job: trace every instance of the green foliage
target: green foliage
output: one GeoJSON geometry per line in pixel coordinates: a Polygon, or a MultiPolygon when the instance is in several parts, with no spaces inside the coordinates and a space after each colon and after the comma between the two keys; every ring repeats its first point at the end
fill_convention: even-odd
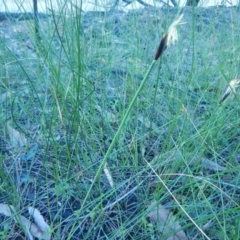
{"type": "MultiPolygon", "coordinates": [[[[140,15],[136,13],[109,15],[105,13],[82,13],[79,8],[62,5],[58,14],[50,10],[51,17],[39,20],[39,31],[41,38],[36,47],[34,38],[34,21],[24,22],[28,33],[24,33],[35,48],[34,51],[26,50],[24,41],[19,41],[17,57],[14,47],[5,39],[1,39],[1,93],[10,92],[10,97],[1,102],[0,116],[2,129],[5,129],[7,120],[27,138],[28,146],[14,150],[10,145],[7,131],[1,130],[3,138],[0,140],[7,145],[1,148],[0,194],[1,200],[22,209],[29,205],[35,205],[44,210],[44,216],[53,228],[55,239],[152,239],[165,239],[158,225],[147,218],[147,208],[154,199],[165,206],[176,218],[189,239],[199,239],[204,237],[197,226],[212,240],[217,235],[217,239],[239,239],[239,181],[240,158],[239,151],[239,97],[223,105],[218,105],[226,84],[238,74],[239,52],[234,50],[239,48],[238,33],[235,32],[235,8],[232,9],[232,29],[227,22],[213,22],[217,15],[213,12],[207,17],[199,9],[199,14],[186,12],[184,19],[187,23],[180,27],[178,43],[166,50],[166,53],[146,79],[145,85],[137,92],[156,51],[165,28],[170,25],[177,12],[163,12],[163,18],[159,19],[157,10],[150,13],[144,9],[140,15]],[[106,161],[116,185],[111,188],[102,169],[106,161]],[[20,160],[29,153],[30,146],[37,143],[38,149],[28,160],[20,160]],[[21,176],[26,171],[31,177],[31,181],[20,182],[21,176]],[[129,107],[134,96],[138,96],[131,109],[129,107]]],[[[0,236],[12,237],[5,219],[0,223],[0,236]]],[[[221,14],[219,19],[224,19],[221,14]]]]}

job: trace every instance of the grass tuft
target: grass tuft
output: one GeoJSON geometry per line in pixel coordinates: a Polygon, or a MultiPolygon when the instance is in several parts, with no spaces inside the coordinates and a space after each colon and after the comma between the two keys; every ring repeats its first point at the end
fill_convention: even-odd
{"type": "MultiPolygon", "coordinates": [[[[180,231],[190,239],[239,239],[240,192],[239,187],[240,178],[239,125],[239,98],[230,81],[238,76],[239,62],[239,34],[237,30],[238,14],[237,8],[184,8],[184,25],[179,26],[177,35],[175,27],[181,22],[182,15],[174,21],[179,9],[165,9],[149,8],[133,12],[82,12],[81,7],[62,1],[57,1],[59,10],[55,12],[49,0],[47,16],[38,14],[38,33],[41,37],[36,41],[34,18],[19,22],[8,20],[0,24],[0,75],[1,79],[0,88],[0,132],[0,203],[12,205],[19,215],[28,217],[27,207],[36,207],[50,227],[53,239],[168,239],[177,235],[180,231]],[[225,100],[229,94],[236,96],[227,104],[218,104],[225,100]],[[159,210],[148,209],[154,201],[159,210]],[[229,89],[224,94],[224,88],[229,81],[229,89]],[[164,221],[158,222],[158,214],[164,221]],[[25,140],[19,143],[19,137],[25,140]],[[175,46],[168,47],[175,41],[175,46]]],[[[11,217],[0,214],[0,239],[24,239],[27,235],[11,217]]]]}

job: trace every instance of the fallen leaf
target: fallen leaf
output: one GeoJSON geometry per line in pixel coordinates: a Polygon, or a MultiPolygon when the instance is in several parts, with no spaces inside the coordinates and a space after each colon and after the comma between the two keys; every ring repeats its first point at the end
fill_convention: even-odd
{"type": "Polygon", "coordinates": [[[27,142],[25,136],[21,133],[17,131],[17,130],[13,128],[9,125],[7,125],[8,134],[11,142],[11,145],[15,148],[23,147],[26,143],[27,142]]]}
{"type": "MultiPolygon", "coordinates": [[[[32,207],[28,207],[28,211],[30,215],[32,215],[33,218],[35,223],[37,226],[42,232],[42,236],[45,236],[44,239],[47,240],[51,238],[50,233],[50,228],[49,226],[45,221],[43,217],[39,211],[38,209],[32,207]]],[[[31,233],[34,235],[32,232],[31,233]]]]}
{"type": "Polygon", "coordinates": [[[5,216],[9,217],[13,217],[13,218],[15,222],[20,224],[25,230],[28,236],[28,239],[33,240],[33,236],[34,237],[44,240],[50,240],[51,238],[49,225],[45,222],[42,216],[38,210],[34,208],[30,207],[28,209],[30,215],[32,215],[35,222],[35,224],[33,223],[25,217],[21,215],[17,215],[15,210],[13,206],[11,205],[4,204],[0,204],[0,214],[2,214],[5,216]]]}
{"type": "Polygon", "coordinates": [[[33,236],[39,238],[41,238],[42,235],[41,232],[37,232],[37,234],[32,234],[32,232],[36,233],[33,231],[35,231],[37,227],[30,221],[25,217],[20,215],[18,222],[15,218],[15,221],[20,223],[24,228],[27,234],[29,239],[32,240],[33,240],[33,236]]]}
{"type": "Polygon", "coordinates": [[[162,205],[155,202],[152,202],[147,209],[149,212],[147,216],[149,217],[151,221],[156,222],[160,228],[160,230],[164,235],[169,236],[172,232],[176,233],[170,237],[167,238],[167,240],[185,240],[188,238],[187,237],[183,230],[179,230],[182,228],[181,226],[174,215],[162,205]]]}
{"type": "Polygon", "coordinates": [[[2,214],[9,217],[10,215],[11,217],[13,212],[14,214],[14,207],[10,205],[4,204],[0,204],[0,214],[2,214]]]}
{"type": "Polygon", "coordinates": [[[33,240],[33,238],[30,232],[29,233],[29,228],[31,224],[31,222],[24,217],[20,215],[18,219],[17,215],[15,214],[15,210],[13,206],[11,205],[4,204],[0,204],[0,214],[3,214],[4,216],[13,217],[14,221],[20,223],[25,229],[29,239],[32,240],[33,240]]]}

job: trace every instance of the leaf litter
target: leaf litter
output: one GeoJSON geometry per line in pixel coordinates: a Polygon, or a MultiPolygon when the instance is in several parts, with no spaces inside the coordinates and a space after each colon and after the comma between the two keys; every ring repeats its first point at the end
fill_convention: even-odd
{"type": "Polygon", "coordinates": [[[34,237],[45,240],[49,240],[51,239],[50,228],[48,224],[45,221],[38,209],[31,207],[28,208],[29,215],[33,217],[34,221],[34,223],[33,223],[25,217],[21,215],[17,215],[15,209],[12,205],[2,204],[0,204],[0,214],[2,214],[5,216],[9,217],[13,217],[14,221],[22,226],[25,230],[28,236],[28,239],[32,240],[33,238],[34,237]]]}
{"type": "Polygon", "coordinates": [[[10,142],[13,148],[18,148],[22,147],[26,145],[27,141],[24,135],[24,134],[21,133],[8,124],[7,127],[8,133],[10,140],[10,142]]]}
{"type": "Polygon", "coordinates": [[[170,236],[165,239],[170,240],[184,240],[188,239],[184,231],[183,231],[181,226],[179,222],[172,212],[171,212],[162,205],[154,201],[149,205],[147,210],[150,212],[146,216],[149,217],[151,221],[155,222],[160,230],[164,235],[165,236],[170,236]],[[175,234],[171,236],[171,233],[175,233],[175,234]]]}

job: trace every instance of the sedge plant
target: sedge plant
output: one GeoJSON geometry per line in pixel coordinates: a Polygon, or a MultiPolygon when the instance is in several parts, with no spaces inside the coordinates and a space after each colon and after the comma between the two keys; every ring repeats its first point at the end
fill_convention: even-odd
{"type": "Polygon", "coordinates": [[[174,44],[178,39],[177,28],[178,25],[183,23],[182,22],[183,14],[181,14],[170,26],[167,31],[163,35],[160,42],[159,46],[156,52],[155,56],[147,70],[145,75],[141,83],[133,97],[119,126],[117,131],[116,132],[100,165],[88,191],[82,204],[80,209],[76,212],[80,213],[84,207],[86,202],[95,183],[100,176],[102,171],[103,170],[112,188],[114,186],[114,182],[111,175],[107,165],[107,161],[114,147],[117,142],[122,131],[125,125],[131,111],[132,111],[133,107],[136,102],[137,98],[140,94],[144,86],[147,81],[152,70],[158,60],[162,55],[165,50],[170,46],[174,44]]]}
{"type": "Polygon", "coordinates": [[[114,184],[114,183],[111,175],[108,169],[107,164],[107,160],[117,141],[119,137],[131,111],[135,103],[137,98],[141,92],[153,68],[158,60],[162,55],[166,48],[174,44],[178,40],[177,27],[178,25],[182,23],[183,14],[181,14],[169,27],[167,32],[163,34],[163,35],[158,48],[156,52],[155,56],[147,70],[145,75],[141,83],[131,101],[121,122],[118,129],[115,134],[111,143],[104,157],[101,165],[96,175],[96,178],[99,177],[102,167],[104,167],[104,171],[107,178],[112,188],[114,184]]]}

